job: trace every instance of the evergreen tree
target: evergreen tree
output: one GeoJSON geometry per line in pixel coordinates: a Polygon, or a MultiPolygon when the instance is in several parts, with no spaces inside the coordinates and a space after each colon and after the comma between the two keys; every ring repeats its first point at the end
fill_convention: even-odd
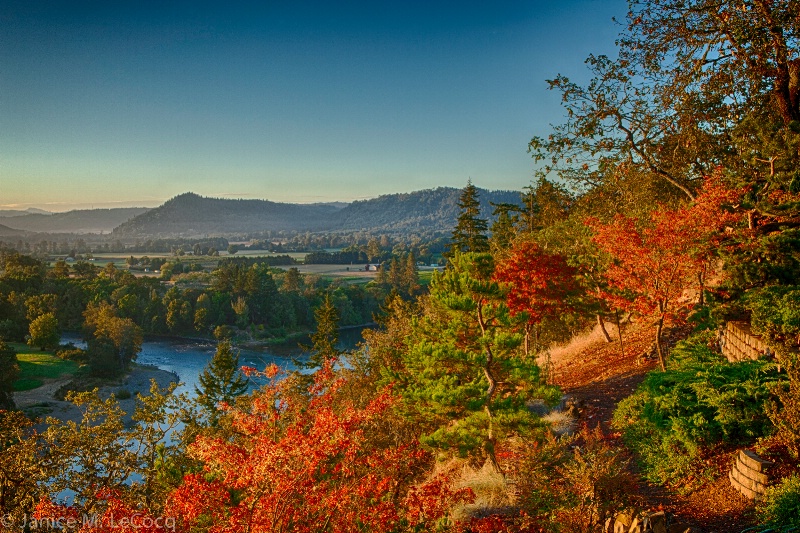
{"type": "Polygon", "coordinates": [[[387,361],[386,375],[391,377],[403,399],[406,415],[418,423],[422,434],[419,440],[430,448],[489,462],[499,470],[495,454],[496,441],[508,436],[530,434],[537,425],[537,417],[528,409],[527,402],[544,394],[551,400],[558,393],[540,385],[538,366],[519,350],[523,338],[512,330],[514,325],[505,301],[504,289],[493,280],[494,260],[490,254],[456,253],[444,274],[436,273],[431,281],[429,298],[423,301],[423,313],[410,321],[410,334],[395,341],[404,343],[395,354],[401,361],[387,361]]]}
{"type": "Polygon", "coordinates": [[[283,279],[283,283],[281,288],[282,292],[286,293],[291,292],[299,292],[302,284],[302,280],[299,271],[296,267],[290,267],[286,272],[283,279]]]}
{"type": "Polygon", "coordinates": [[[411,252],[405,257],[402,277],[402,281],[405,292],[411,297],[415,296],[420,289],[418,269],[416,262],[416,258],[413,252],[411,252]]]}
{"type": "Polygon", "coordinates": [[[207,413],[212,424],[216,424],[218,417],[218,407],[221,402],[230,403],[247,390],[249,380],[242,375],[239,369],[239,354],[233,352],[231,345],[227,340],[219,343],[215,354],[198,378],[200,386],[195,388],[199,404],[207,413]]]}
{"type": "Polygon", "coordinates": [[[458,217],[456,226],[452,234],[450,248],[447,254],[451,257],[456,252],[485,252],[489,250],[487,231],[488,227],[487,220],[480,218],[480,205],[478,197],[478,189],[469,181],[463,190],[458,203],[461,212],[458,217]]]}
{"type": "Polygon", "coordinates": [[[19,368],[14,349],[9,346],[0,338],[0,410],[11,410],[15,407],[13,399],[13,384],[16,379],[19,372],[19,368]]]}
{"type": "Polygon", "coordinates": [[[394,291],[403,292],[404,288],[403,285],[402,272],[400,263],[397,257],[392,257],[389,263],[389,267],[388,276],[389,284],[394,291]]]}
{"type": "Polygon", "coordinates": [[[509,247],[516,234],[515,226],[518,220],[520,209],[518,205],[507,203],[490,204],[494,207],[493,214],[496,218],[491,228],[492,235],[490,242],[493,251],[504,250],[509,247]]]}
{"type": "Polygon", "coordinates": [[[339,313],[331,298],[330,294],[326,294],[322,304],[314,310],[314,316],[316,323],[316,330],[311,336],[312,346],[303,346],[311,353],[307,361],[294,361],[299,366],[309,369],[316,369],[322,367],[326,360],[340,357],[341,351],[336,348],[338,343],[339,313]]]}

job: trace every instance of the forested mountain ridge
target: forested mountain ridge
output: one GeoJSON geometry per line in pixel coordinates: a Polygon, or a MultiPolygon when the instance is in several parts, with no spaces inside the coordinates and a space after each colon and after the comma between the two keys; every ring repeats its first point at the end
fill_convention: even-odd
{"type": "MultiPolygon", "coordinates": [[[[384,195],[374,199],[356,201],[342,208],[337,204],[298,204],[278,203],[265,200],[240,200],[209,198],[190,193],[179,195],[159,207],[138,216],[115,229],[114,234],[119,237],[228,235],[269,231],[331,231],[378,230],[388,232],[422,231],[448,232],[456,222],[460,189],[440,187],[411,193],[384,195]]],[[[481,209],[483,217],[490,218],[492,210],[490,202],[518,203],[520,196],[517,191],[481,191],[481,209]]]]}
{"type": "MultiPolygon", "coordinates": [[[[367,200],[355,201],[337,213],[334,228],[344,230],[358,230],[367,229],[394,232],[426,230],[448,232],[454,227],[459,212],[458,201],[462,190],[448,187],[438,188],[399,194],[390,194],[367,200]]],[[[520,203],[520,193],[516,191],[492,191],[480,189],[481,207],[481,216],[489,220],[492,216],[492,203],[520,203]]]]}

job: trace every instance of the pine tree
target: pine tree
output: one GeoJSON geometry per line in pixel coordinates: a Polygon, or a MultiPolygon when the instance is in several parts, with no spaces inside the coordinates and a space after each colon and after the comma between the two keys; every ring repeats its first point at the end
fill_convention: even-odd
{"type": "Polygon", "coordinates": [[[198,378],[200,386],[195,388],[200,406],[206,411],[212,424],[216,424],[218,417],[218,408],[221,403],[230,403],[247,390],[249,380],[242,375],[239,369],[239,354],[233,352],[231,345],[227,340],[219,343],[215,354],[198,378]]]}
{"type": "Polygon", "coordinates": [[[486,459],[499,471],[494,450],[498,440],[513,435],[526,435],[537,426],[536,416],[528,409],[527,402],[542,395],[551,399],[555,391],[540,386],[538,366],[530,359],[523,357],[519,348],[523,339],[513,331],[514,324],[505,301],[504,288],[492,279],[495,262],[490,254],[456,253],[444,274],[435,273],[431,281],[429,298],[425,300],[421,314],[412,320],[407,337],[394,341],[403,343],[395,353],[402,361],[391,363],[386,375],[401,376],[395,382],[398,391],[403,398],[405,413],[419,424],[421,442],[432,449],[481,460],[486,459]]]}
{"type": "Polygon", "coordinates": [[[338,358],[342,352],[336,347],[338,343],[339,313],[331,298],[330,294],[326,294],[322,304],[313,311],[316,323],[316,330],[311,336],[312,346],[305,346],[306,350],[310,351],[310,355],[307,361],[294,361],[300,366],[310,369],[321,368],[326,361],[333,358],[338,358]]]}
{"type": "Polygon", "coordinates": [[[494,207],[493,214],[497,217],[491,228],[491,247],[493,251],[505,250],[508,249],[516,234],[515,226],[519,218],[519,206],[507,203],[490,204],[494,207]]]}
{"type": "Polygon", "coordinates": [[[415,296],[420,289],[418,269],[416,262],[416,258],[413,252],[411,252],[405,257],[402,276],[402,284],[405,291],[410,297],[415,296]]]}
{"type": "Polygon", "coordinates": [[[478,197],[478,189],[472,184],[470,179],[462,192],[458,204],[461,211],[458,217],[456,226],[452,234],[450,248],[448,252],[450,258],[456,252],[485,252],[489,250],[487,231],[488,226],[487,219],[480,219],[480,205],[478,197]]]}

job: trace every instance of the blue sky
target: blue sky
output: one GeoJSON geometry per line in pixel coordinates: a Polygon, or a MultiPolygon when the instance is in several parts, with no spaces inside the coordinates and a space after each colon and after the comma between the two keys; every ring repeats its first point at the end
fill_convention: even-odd
{"type": "Polygon", "coordinates": [[[580,79],[585,76],[583,61],[591,53],[613,54],[618,27],[610,18],[624,18],[626,2],[614,0],[416,2],[318,2],[294,1],[251,3],[238,2],[0,1],[0,208],[38,207],[59,212],[74,208],[157,205],[182,192],[192,191],[206,196],[267,199],[292,202],[343,201],[442,186],[463,187],[469,179],[482,188],[520,189],[531,182],[535,166],[526,151],[531,136],[548,134],[549,124],[562,120],[558,93],[548,91],[545,80],[561,73],[580,79]]]}

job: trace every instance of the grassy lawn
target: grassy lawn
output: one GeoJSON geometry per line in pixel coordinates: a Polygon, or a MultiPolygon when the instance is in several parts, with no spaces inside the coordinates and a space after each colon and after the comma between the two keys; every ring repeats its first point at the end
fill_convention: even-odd
{"type": "Polygon", "coordinates": [[[22,391],[37,388],[43,384],[45,379],[57,378],[68,375],[73,375],[79,370],[76,362],[63,360],[51,353],[38,350],[21,343],[10,343],[17,352],[17,360],[21,371],[18,378],[14,383],[14,391],[22,391]]]}

